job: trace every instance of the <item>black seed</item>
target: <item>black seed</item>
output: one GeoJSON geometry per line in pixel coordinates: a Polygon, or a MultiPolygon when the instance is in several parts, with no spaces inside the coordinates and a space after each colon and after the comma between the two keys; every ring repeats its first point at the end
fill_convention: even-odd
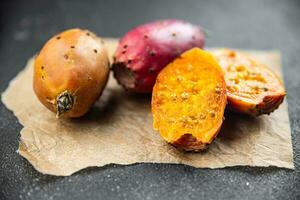
{"type": "Polygon", "coordinates": [[[42,71],[44,68],[44,66],[41,66],[42,71]]]}
{"type": "Polygon", "coordinates": [[[97,49],[94,49],[94,52],[97,53],[98,52],[97,49]]]}
{"type": "Polygon", "coordinates": [[[150,51],[149,54],[151,56],[155,56],[157,54],[153,51],[150,51]]]}
{"type": "Polygon", "coordinates": [[[153,74],[155,71],[156,70],[152,67],[151,66],[148,70],[150,74],[153,74]]]}
{"type": "Polygon", "coordinates": [[[122,51],[122,54],[125,54],[126,52],[126,50],[122,51]]]}
{"type": "Polygon", "coordinates": [[[129,65],[132,61],[130,58],[128,61],[128,63],[129,65]]]}
{"type": "Polygon", "coordinates": [[[172,33],[172,36],[175,37],[176,35],[176,33],[172,33]]]}
{"type": "Polygon", "coordinates": [[[65,54],[64,57],[66,59],[68,59],[69,58],[67,54],[65,54]]]}
{"type": "Polygon", "coordinates": [[[148,37],[148,35],[144,35],[144,38],[147,39],[148,37]]]}
{"type": "Polygon", "coordinates": [[[56,37],[57,41],[58,40],[62,38],[59,36],[56,37]]]}
{"type": "Polygon", "coordinates": [[[129,46],[126,44],[122,47],[127,48],[129,46]]]}
{"type": "Polygon", "coordinates": [[[44,81],[44,76],[42,76],[41,77],[44,81]]]}
{"type": "Polygon", "coordinates": [[[85,34],[88,36],[90,36],[90,33],[88,32],[85,34]]]}
{"type": "Polygon", "coordinates": [[[71,46],[69,47],[74,49],[75,47],[76,46],[71,46]]]}

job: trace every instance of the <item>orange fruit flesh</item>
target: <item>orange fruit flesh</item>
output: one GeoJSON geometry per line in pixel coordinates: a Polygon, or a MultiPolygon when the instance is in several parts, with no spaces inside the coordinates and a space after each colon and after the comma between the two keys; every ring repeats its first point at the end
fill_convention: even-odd
{"type": "Polygon", "coordinates": [[[174,143],[186,134],[191,135],[204,144],[210,143],[214,138],[218,132],[222,123],[224,111],[226,103],[226,88],[222,70],[212,55],[205,51],[198,48],[194,48],[186,52],[167,66],[160,72],[153,90],[152,99],[153,126],[167,142],[174,143]]]}
{"type": "Polygon", "coordinates": [[[273,72],[264,65],[257,62],[245,54],[227,49],[222,49],[220,50],[213,50],[212,53],[217,59],[225,74],[225,79],[227,87],[227,92],[229,107],[230,108],[235,111],[255,115],[269,113],[276,109],[283,100],[285,95],[285,91],[281,81],[273,72]]]}

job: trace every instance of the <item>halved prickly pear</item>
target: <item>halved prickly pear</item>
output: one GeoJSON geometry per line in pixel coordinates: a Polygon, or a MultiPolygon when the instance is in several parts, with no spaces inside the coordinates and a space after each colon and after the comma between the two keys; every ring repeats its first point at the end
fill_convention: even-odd
{"type": "Polygon", "coordinates": [[[263,114],[268,114],[276,109],[282,103],[285,96],[285,90],[281,81],[269,68],[253,59],[247,55],[230,49],[220,49],[211,51],[219,62],[225,74],[225,79],[227,87],[228,107],[232,110],[238,112],[256,116],[263,114]]]}
{"type": "Polygon", "coordinates": [[[209,53],[198,48],[194,48],[182,54],[182,55],[164,68],[159,74],[154,87],[152,97],[153,126],[167,142],[181,149],[188,151],[196,151],[204,149],[207,145],[211,143],[218,133],[222,124],[224,111],[226,104],[226,89],[224,77],[222,70],[213,56],[209,53]]]}

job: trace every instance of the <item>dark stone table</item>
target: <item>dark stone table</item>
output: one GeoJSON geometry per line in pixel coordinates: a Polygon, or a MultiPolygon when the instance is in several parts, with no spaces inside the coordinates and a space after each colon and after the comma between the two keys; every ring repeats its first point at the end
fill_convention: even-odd
{"type": "Polygon", "coordinates": [[[281,169],[272,167],[267,168],[251,167],[235,167],[223,169],[196,169],[192,167],[182,165],[160,164],[138,164],[130,166],[111,165],[101,168],[91,168],[81,171],[70,177],[56,177],[43,175],[34,170],[30,164],[16,153],[21,126],[14,115],[0,103],[0,199],[130,199],[283,199],[300,199],[300,100],[300,40],[300,1],[294,0],[244,0],[215,1],[169,0],[162,1],[154,0],[138,0],[76,1],[7,0],[0,3],[0,91],[3,92],[12,78],[23,68],[27,59],[40,49],[45,41],[54,34],[67,28],[76,27],[87,28],[102,36],[119,37],[131,28],[142,23],[161,18],[181,18],[201,25],[208,31],[207,46],[222,46],[238,48],[267,50],[278,49],[282,52],[284,79],[286,85],[296,170],[281,169]]]}

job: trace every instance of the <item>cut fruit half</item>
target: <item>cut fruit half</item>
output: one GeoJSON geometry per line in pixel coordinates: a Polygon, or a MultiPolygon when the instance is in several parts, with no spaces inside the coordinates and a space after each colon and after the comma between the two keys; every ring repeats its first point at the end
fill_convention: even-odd
{"type": "Polygon", "coordinates": [[[285,95],[285,90],[281,81],[269,68],[262,64],[257,62],[247,55],[239,52],[228,49],[211,50],[212,53],[217,59],[225,74],[225,79],[227,87],[228,108],[236,112],[257,116],[263,114],[268,114],[278,108],[279,105],[283,102],[285,95]]]}
{"type": "Polygon", "coordinates": [[[167,142],[181,149],[189,151],[196,151],[204,149],[207,145],[211,143],[218,133],[222,124],[224,111],[226,104],[226,87],[223,73],[221,68],[213,56],[209,53],[198,48],[194,48],[184,53],[178,58],[164,68],[159,74],[154,87],[152,97],[152,110],[154,123],[153,126],[167,142]]]}

